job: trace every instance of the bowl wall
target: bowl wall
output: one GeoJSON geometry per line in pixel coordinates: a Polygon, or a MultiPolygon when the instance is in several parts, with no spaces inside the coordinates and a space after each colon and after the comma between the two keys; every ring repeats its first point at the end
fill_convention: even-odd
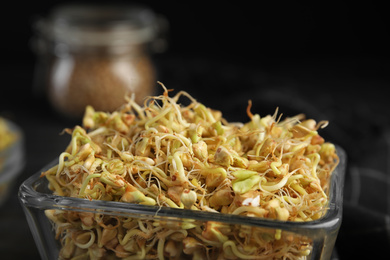
{"type": "MultiPolygon", "coordinates": [[[[91,201],[83,199],[55,196],[49,190],[46,178],[40,178],[40,172],[33,175],[20,186],[19,198],[42,259],[58,259],[60,254],[65,259],[67,255],[84,254],[89,251],[99,255],[116,258],[142,259],[147,256],[156,258],[163,256],[167,259],[219,259],[220,255],[227,259],[267,259],[271,257],[294,256],[304,259],[330,259],[341,223],[344,179],[346,163],[346,156],[342,148],[337,147],[340,162],[332,175],[329,196],[329,205],[326,214],[318,220],[306,222],[279,221],[261,218],[177,209],[107,201],[91,201]],[[63,235],[67,237],[60,243],[58,239],[63,235]]],[[[54,162],[45,167],[42,171],[53,166],[54,162]]]]}

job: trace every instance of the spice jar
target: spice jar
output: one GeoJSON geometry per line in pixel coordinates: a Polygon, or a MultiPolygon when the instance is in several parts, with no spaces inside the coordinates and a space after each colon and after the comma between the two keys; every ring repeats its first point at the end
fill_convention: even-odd
{"type": "Polygon", "coordinates": [[[44,87],[48,99],[54,108],[65,116],[76,119],[81,118],[87,105],[91,105],[97,110],[112,112],[125,103],[125,96],[134,96],[138,103],[142,103],[145,97],[153,94],[156,86],[156,70],[152,61],[151,56],[154,51],[160,51],[165,43],[162,35],[166,24],[165,20],[144,6],[96,5],[83,5],[79,4],[59,6],[51,11],[47,18],[41,19],[36,23],[35,50],[38,55],[35,86],[44,87]]]}

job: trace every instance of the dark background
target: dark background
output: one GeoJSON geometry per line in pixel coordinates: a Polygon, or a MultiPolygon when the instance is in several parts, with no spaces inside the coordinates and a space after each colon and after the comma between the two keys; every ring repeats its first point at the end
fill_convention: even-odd
{"type": "MultiPolygon", "coordinates": [[[[228,120],[247,121],[245,110],[248,100],[252,98],[253,106],[252,111],[262,116],[274,113],[276,106],[286,116],[302,113],[317,120],[330,120],[330,125],[320,133],[327,139],[343,147],[348,155],[348,167],[345,185],[344,218],[336,245],[335,259],[374,259],[381,256],[389,244],[388,221],[390,210],[389,194],[390,175],[388,162],[390,151],[389,93],[389,18],[386,7],[378,1],[359,3],[352,1],[276,1],[271,3],[239,1],[211,3],[211,1],[174,2],[160,1],[141,1],[157,13],[166,17],[169,23],[168,48],[164,53],[155,55],[154,60],[159,72],[159,78],[168,88],[187,91],[204,104],[222,111],[228,120]]],[[[0,209],[0,255],[14,259],[39,258],[36,248],[17,198],[17,188],[24,179],[38,170],[62,152],[69,139],[59,133],[65,128],[75,124],[56,115],[43,97],[33,91],[35,56],[30,47],[30,41],[33,33],[31,27],[37,16],[46,14],[54,6],[65,1],[36,2],[25,5],[15,1],[6,4],[0,17],[1,49],[0,67],[1,71],[0,114],[20,125],[25,133],[26,166],[15,184],[10,197],[0,209]]]]}

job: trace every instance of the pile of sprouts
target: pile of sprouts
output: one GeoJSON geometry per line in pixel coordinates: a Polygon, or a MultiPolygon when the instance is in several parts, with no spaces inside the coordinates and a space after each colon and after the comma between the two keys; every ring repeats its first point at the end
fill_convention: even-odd
{"type": "MultiPolygon", "coordinates": [[[[263,117],[251,113],[251,102],[248,103],[247,114],[250,120],[246,123],[232,123],[225,120],[220,111],[214,110],[198,102],[186,92],[182,91],[171,97],[168,90],[161,84],[164,90],[163,95],[146,98],[143,106],[138,105],[133,97],[126,97],[126,103],[117,111],[110,113],[95,111],[93,107],[87,106],[82,126],[64,130],[72,136],[67,148],[60,156],[56,165],[42,174],[48,180],[50,189],[57,195],[93,200],[112,201],[193,210],[195,215],[197,211],[265,218],[279,221],[311,221],[321,218],[327,210],[330,177],[338,162],[335,146],[322,138],[317,131],[326,126],[327,122],[317,122],[300,115],[284,119],[277,113],[263,117]],[[179,103],[179,98],[187,98],[189,105],[184,106],[179,103]]],[[[189,221],[179,222],[149,218],[130,218],[87,212],[80,212],[51,209],[44,212],[54,225],[56,236],[62,243],[59,259],[277,259],[305,259],[311,252],[311,243],[307,239],[275,229],[263,229],[242,225],[232,225],[213,221],[203,222],[189,221]]]]}

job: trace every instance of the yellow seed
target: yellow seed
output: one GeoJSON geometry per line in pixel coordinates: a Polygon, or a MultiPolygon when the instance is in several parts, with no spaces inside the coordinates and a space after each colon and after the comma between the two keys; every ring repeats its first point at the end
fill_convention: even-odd
{"type": "Polygon", "coordinates": [[[276,216],[278,220],[287,221],[289,217],[289,211],[285,208],[284,208],[279,207],[275,209],[276,215],[276,216]]]}
{"type": "Polygon", "coordinates": [[[300,124],[304,127],[310,130],[314,130],[316,129],[316,125],[317,125],[316,121],[312,119],[308,119],[304,121],[300,124]]]}
{"type": "Polygon", "coordinates": [[[261,162],[249,164],[248,166],[248,170],[256,171],[262,173],[269,169],[270,165],[271,164],[267,161],[261,161],[261,162]]]}
{"type": "Polygon", "coordinates": [[[233,157],[231,153],[230,153],[228,149],[222,146],[219,146],[217,149],[215,155],[214,153],[214,157],[215,163],[220,164],[218,165],[229,167],[233,162],[233,157]]]}
{"type": "Polygon", "coordinates": [[[276,240],[280,240],[282,231],[280,230],[282,229],[276,229],[275,232],[275,238],[276,240]]]}
{"type": "Polygon", "coordinates": [[[241,157],[238,155],[233,155],[233,166],[243,168],[247,168],[249,164],[249,163],[248,159],[244,158],[245,157],[241,157]]]}
{"type": "Polygon", "coordinates": [[[209,202],[209,203],[211,207],[226,206],[230,205],[233,201],[234,198],[230,189],[221,189],[223,190],[219,190],[210,197],[209,202]]]}
{"type": "Polygon", "coordinates": [[[203,141],[202,140],[192,145],[192,147],[195,157],[199,159],[201,161],[203,161],[208,158],[208,155],[207,144],[203,141]]]}
{"type": "Polygon", "coordinates": [[[217,187],[220,183],[226,179],[227,175],[227,173],[225,169],[221,167],[217,167],[219,168],[204,168],[200,171],[201,175],[206,176],[206,183],[207,187],[212,188],[217,187]]]}
{"type": "Polygon", "coordinates": [[[195,250],[203,246],[202,244],[198,242],[195,238],[191,237],[187,237],[183,239],[183,251],[184,253],[189,255],[193,254],[195,250]]]}
{"type": "Polygon", "coordinates": [[[176,257],[179,253],[178,247],[176,245],[174,241],[170,240],[167,242],[166,242],[164,250],[169,256],[170,257],[176,257]]]}
{"type": "Polygon", "coordinates": [[[185,189],[181,195],[180,199],[186,209],[190,209],[192,205],[194,205],[197,199],[197,195],[195,191],[191,190],[185,189]]]}

